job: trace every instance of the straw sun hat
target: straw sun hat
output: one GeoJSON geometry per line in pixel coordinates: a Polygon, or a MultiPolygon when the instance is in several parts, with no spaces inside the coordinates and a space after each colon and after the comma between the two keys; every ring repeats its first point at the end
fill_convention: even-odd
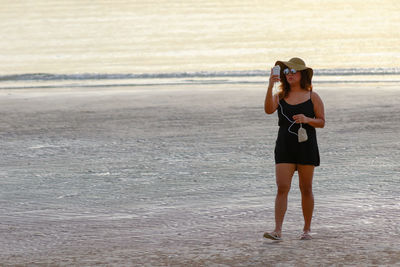
{"type": "Polygon", "coordinates": [[[297,71],[301,71],[306,70],[306,72],[310,79],[310,81],[313,75],[313,69],[309,67],[307,67],[305,63],[302,59],[295,57],[296,58],[292,58],[288,61],[278,61],[274,64],[280,66],[282,71],[286,68],[294,69],[297,71]]]}

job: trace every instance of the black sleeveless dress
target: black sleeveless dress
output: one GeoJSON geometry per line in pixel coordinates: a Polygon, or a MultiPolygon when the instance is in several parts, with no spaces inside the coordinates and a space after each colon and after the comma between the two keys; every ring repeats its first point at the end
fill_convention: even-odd
{"type": "MultiPolygon", "coordinates": [[[[302,123],[302,127],[307,130],[308,140],[300,143],[298,141],[298,136],[288,131],[288,129],[292,123],[284,115],[285,115],[293,122],[293,116],[297,114],[303,114],[308,117],[313,118],[315,117],[314,108],[311,98],[310,99],[302,103],[295,105],[290,105],[283,99],[280,100],[280,106],[278,106],[279,130],[275,148],[275,163],[293,163],[298,164],[320,166],[320,159],[315,128],[307,124],[302,123]],[[284,114],[282,114],[282,110],[284,114]]],[[[297,134],[300,124],[295,123],[289,130],[297,134]]]]}

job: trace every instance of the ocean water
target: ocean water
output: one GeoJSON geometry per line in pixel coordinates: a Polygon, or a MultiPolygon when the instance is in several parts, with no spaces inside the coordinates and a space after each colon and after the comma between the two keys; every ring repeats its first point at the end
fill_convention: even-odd
{"type": "MultiPolygon", "coordinates": [[[[266,84],[268,79],[269,71],[255,70],[253,71],[213,71],[191,72],[163,73],[141,74],[51,74],[42,73],[9,75],[0,75],[0,89],[35,89],[68,88],[110,88],[115,87],[134,88],[146,86],[150,89],[155,86],[169,86],[212,85],[231,84],[229,85],[251,84],[255,85],[266,84]]],[[[400,83],[400,68],[371,68],[363,69],[360,68],[356,69],[317,69],[314,71],[313,84],[320,84],[329,83],[333,84],[360,83],[373,83],[396,84],[400,83]]]]}
{"type": "Polygon", "coordinates": [[[396,1],[337,0],[328,2],[318,1],[292,1],[288,2],[266,1],[132,1],[60,1],[7,1],[0,8],[0,26],[2,34],[0,45],[0,89],[12,88],[16,89],[27,88],[122,86],[173,84],[263,83],[269,69],[276,60],[287,60],[295,56],[301,57],[316,71],[315,82],[345,82],[357,80],[382,81],[398,81],[400,54],[400,19],[398,15],[400,3],[396,1]],[[360,78],[360,75],[371,75],[372,77],[360,78]]]}
{"type": "Polygon", "coordinates": [[[211,71],[242,71],[267,70],[277,60],[286,60],[295,56],[302,57],[311,66],[317,69],[356,68],[399,68],[400,19],[398,15],[400,3],[394,0],[375,1],[371,0],[295,1],[166,1],[162,0],[150,1],[54,1],[36,0],[32,1],[3,1],[0,10],[0,26],[2,37],[0,44],[0,74],[50,73],[55,74],[80,74],[85,73],[118,74],[165,73],[211,71]]]}

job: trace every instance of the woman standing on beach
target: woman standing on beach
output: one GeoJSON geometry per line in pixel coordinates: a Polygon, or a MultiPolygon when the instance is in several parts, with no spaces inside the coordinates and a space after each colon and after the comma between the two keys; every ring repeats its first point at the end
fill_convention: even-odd
{"type": "Polygon", "coordinates": [[[305,65],[304,61],[299,58],[293,58],[288,61],[278,61],[274,64],[281,67],[280,77],[271,73],[269,80],[269,84],[264,106],[266,114],[271,114],[278,110],[279,124],[279,130],[275,148],[275,153],[277,193],[275,203],[275,230],[269,233],[265,233],[263,237],[275,240],[281,240],[282,225],[287,208],[287,199],[291,184],[292,178],[296,170],[298,171],[300,188],[302,199],[302,208],[304,219],[304,226],[301,239],[306,240],[311,239],[310,231],[314,205],[314,200],[312,190],[312,183],[314,170],[315,166],[319,166],[320,160],[315,128],[323,128],[325,124],[324,113],[324,106],[322,101],[318,94],[312,91],[312,82],[313,70],[305,65]],[[281,81],[280,91],[274,95],[272,91],[275,82],[281,81]],[[304,136],[304,129],[306,133],[304,136]]]}

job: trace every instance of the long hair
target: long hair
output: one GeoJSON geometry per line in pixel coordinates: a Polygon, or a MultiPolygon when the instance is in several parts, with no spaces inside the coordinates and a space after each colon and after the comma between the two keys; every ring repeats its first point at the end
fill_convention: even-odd
{"type": "MultiPolygon", "coordinates": [[[[301,73],[300,88],[301,86],[301,88],[308,91],[312,91],[312,84],[311,77],[308,71],[307,70],[303,70],[299,72],[301,73]]],[[[290,85],[287,80],[285,73],[284,75],[282,70],[281,72],[281,81],[280,90],[278,94],[279,95],[279,99],[283,99],[287,97],[290,91],[290,85]]]]}

